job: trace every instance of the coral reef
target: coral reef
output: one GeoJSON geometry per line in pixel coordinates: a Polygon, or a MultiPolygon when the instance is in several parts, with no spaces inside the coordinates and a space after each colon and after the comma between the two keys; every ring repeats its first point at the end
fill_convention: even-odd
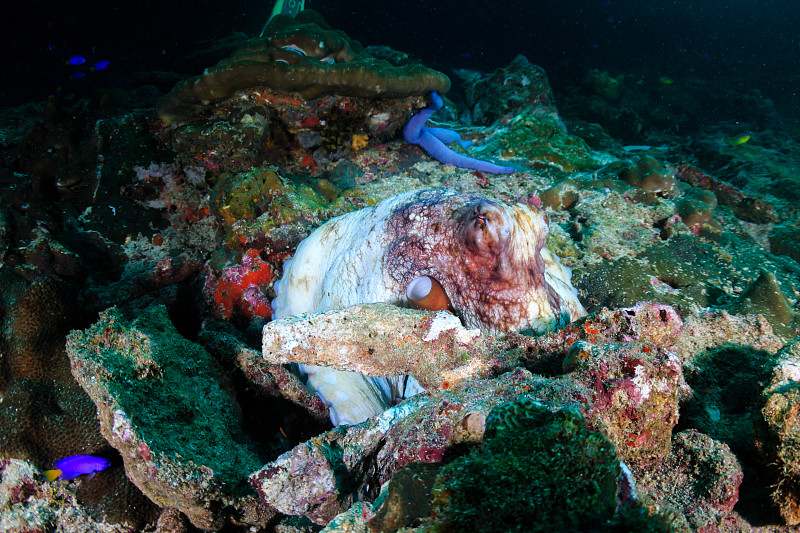
{"type": "Polygon", "coordinates": [[[317,12],[305,10],[295,18],[279,16],[272,19],[262,36],[248,41],[231,56],[201,74],[178,83],[158,105],[158,113],[164,128],[159,135],[163,142],[181,155],[177,158],[185,165],[198,164],[215,173],[220,171],[243,172],[267,162],[284,164],[302,172],[318,175],[329,170],[346,155],[352,158],[361,151],[390,139],[401,128],[412,110],[423,106],[422,96],[434,91],[445,92],[451,87],[448,77],[421,64],[407,63],[396,65],[370,56],[358,42],[350,40],[343,32],[331,29],[317,12]]]}
{"type": "Polygon", "coordinates": [[[161,120],[166,123],[172,122],[176,117],[190,114],[210,102],[229,98],[238,90],[264,85],[281,91],[298,92],[307,100],[330,94],[337,94],[345,96],[393,98],[426,94],[433,90],[445,93],[450,87],[449,79],[442,74],[422,66],[396,67],[387,62],[371,58],[357,41],[352,41],[343,32],[331,29],[318,13],[312,10],[305,10],[293,18],[286,16],[275,16],[260,37],[251,40],[236,51],[232,57],[209,69],[203,74],[180,83],[159,103],[158,110],[161,120]]]}
{"type": "MultiPolygon", "coordinates": [[[[51,467],[58,459],[75,454],[96,454],[111,457],[109,445],[101,435],[95,406],[71,375],[69,359],[65,351],[64,337],[74,319],[67,310],[72,296],[66,286],[54,278],[45,278],[30,284],[2,269],[4,296],[5,335],[0,341],[3,386],[0,390],[0,459],[26,459],[43,469],[51,467]]],[[[152,504],[129,482],[121,468],[111,467],[77,489],[75,496],[90,516],[105,516],[117,523],[135,527],[144,525],[154,511],[152,504]]]]}
{"type": "MultiPolygon", "coordinates": [[[[278,16],[265,32],[201,75],[181,82],[160,102],[157,88],[104,92],[91,101],[57,98],[0,115],[0,530],[132,532],[366,531],[567,528],[631,531],[778,531],[800,525],[798,302],[800,298],[796,172],[800,146],[760,95],[711,90],[696,80],[672,80],[658,74],[568,68],[579,86],[550,88],[545,71],[521,57],[489,74],[457,70],[463,82],[443,100],[437,131],[445,140],[463,138],[475,158],[513,161],[514,175],[441,165],[401,139],[402,126],[426,104],[425,95],[448,88],[446,77],[389,48],[363,49],[309,11],[294,21],[278,16]],[[337,415],[311,387],[299,365],[357,372],[387,386],[384,404],[355,423],[331,427],[337,415]],[[96,454],[111,465],[90,479],[46,481],[40,471],[71,454],[96,454]],[[439,303],[430,311],[413,310],[423,295],[405,293],[416,277],[441,288],[439,303]],[[714,109],[735,103],[743,123],[717,121],[714,109]],[[535,296],[510,289],[531,281],[535,296]]],[[[241,35],[214,42],[199,61],[210,65],[247,39],[241,35]]],[[[187,74],[147,75],[165,90],[187,74]]]]}
{"type": "Polygon", "coordinates": [[[251,248],[243,256],[240,264],[226,265],[218,275],[206,264],[206,278],[203,291],[207,300],[212,306],[211,315],[225,320],[238,319],[248,321],[258,318],[268,320],[272,314],[272,310],[269,300],[260,290],[261,286],[270,284],[276,279],[271,265],[263,260],[257,250],[251,248]]]}

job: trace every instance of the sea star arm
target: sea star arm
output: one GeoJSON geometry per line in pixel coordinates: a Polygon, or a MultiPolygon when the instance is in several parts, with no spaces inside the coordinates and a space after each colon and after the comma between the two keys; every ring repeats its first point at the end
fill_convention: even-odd
{"type": "Polygon", "coordinates": [[[434,135],[434,136],[445,144],[449,144],[453,142],[457,142],[464,148],[468,148],[472,144],[471,141],[463,141],[457,132],[443,128],[435,127],[425,127],[426,131],[434,135]]]}
{"type": "Polygon", "coordinates": [[[445,164],[450,164],[462,168],[467,168],[495,174],[504,174],[514,172],[514,168],[498,165],[459,154],[447,147],[445,143],[458,142],[465,147],[469,146],[468,142],[462,141],[458,133],[440,128],[427,127],[424,125],[437,109],[442,107],[443,103],[441,97],[433,90],[430,95],[432,104],[421,110],[410,119],[404,128],[404,139],[408,142],[419,145],[434,158],[445,164]]]}

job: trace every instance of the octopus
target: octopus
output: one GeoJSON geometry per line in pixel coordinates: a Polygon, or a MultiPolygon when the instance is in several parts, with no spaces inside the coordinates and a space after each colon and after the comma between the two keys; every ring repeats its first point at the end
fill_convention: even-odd
{"type": "MultiPolygon", "coordinates": [[[[386,302],[413,307],[431,291],[439,293],[434,306],[446,307],[467,326],[495,336],[522,329],[539,335],[561,327],[586,314],[570,281],[571,271],[544,247],[548,231],[547,215],[535,207],[523,204],[509,205],[473,194],[440,190],[402,192],[373,206],[329,220],[300,243],[293,257],[285,262],[283,276],[275,285],[274,318],[343,308],[362,303],[386,302]]],[[[358,423],[423,390],[412,376],[399,376],[379,378],[310,365],[300,365],[309,385],[329,407],[333,425],[358,423]]]]}

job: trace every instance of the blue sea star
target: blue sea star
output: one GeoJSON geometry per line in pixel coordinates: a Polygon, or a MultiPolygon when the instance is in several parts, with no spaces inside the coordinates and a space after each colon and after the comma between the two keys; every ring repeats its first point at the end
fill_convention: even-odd
{"type": "Polygon", "coordinates": [[[445,145],[457,141],[464,149],[471,145],[471,141],[463,141],[457,132],[441,128],[425,126],[426,121],[439,109],[444,105],[442,99],[434,90],[430,94],[431,104],[410,118],[403,131],[404,138],[407,142],[419,145],[434,158],[445,164],[450,164],[462,168],[466,168],[494,174],[506,174],[514,172],[514,168],[502,166],[459,154],[450,149],[445,145]]]}

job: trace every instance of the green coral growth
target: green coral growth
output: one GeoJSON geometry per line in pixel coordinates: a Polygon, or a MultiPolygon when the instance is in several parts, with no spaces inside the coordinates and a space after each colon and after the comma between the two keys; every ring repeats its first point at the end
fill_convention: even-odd
{"type": "Polygon", "coordinates": [[[323,221],[333,216],[357,209],[344,199],[330,204],[324,196],[307,185],[282,176],[275,168],[253,168],[250,172],[235,174],[222,174],[212,190],[211,198],[215,211],[222,219],[226,227],[225,243],[230,250],[237,250],[248,247],[255,243],[262,247],[265,242],[282,241],[298,242],[323,221]]]}
{"type": "Polygon", "coordinates": [[[597,170],[603,164],[593,157],[590,149],[584,141],[576,136],[569,135],[559,123],[557,118],[547,115],[536,116],[520,115],[509,123],[507,131],[503,137],[503,143],[505,148],[502,152],[503,157],[522,157],[532,162],[547,166],[552,165],[566,172],[597,170]]]}
{"type": "Polygon", "coordinates": [[[565,408],[553,413],[540,403],[524,398],[495,407],[488,417],[484,444],[468,455],[457,459],[443,468],[437,480],[433,493],[433,530],[441,532],[462,531],[485,532],[532,531],[660,531],[665,529],[657,517],[649,517],[642,508],[632,507],[618,514],[616,497],[621,468],[612,443],[600,432],[588,430],[580,412],[572,408],[565,408]]]}

